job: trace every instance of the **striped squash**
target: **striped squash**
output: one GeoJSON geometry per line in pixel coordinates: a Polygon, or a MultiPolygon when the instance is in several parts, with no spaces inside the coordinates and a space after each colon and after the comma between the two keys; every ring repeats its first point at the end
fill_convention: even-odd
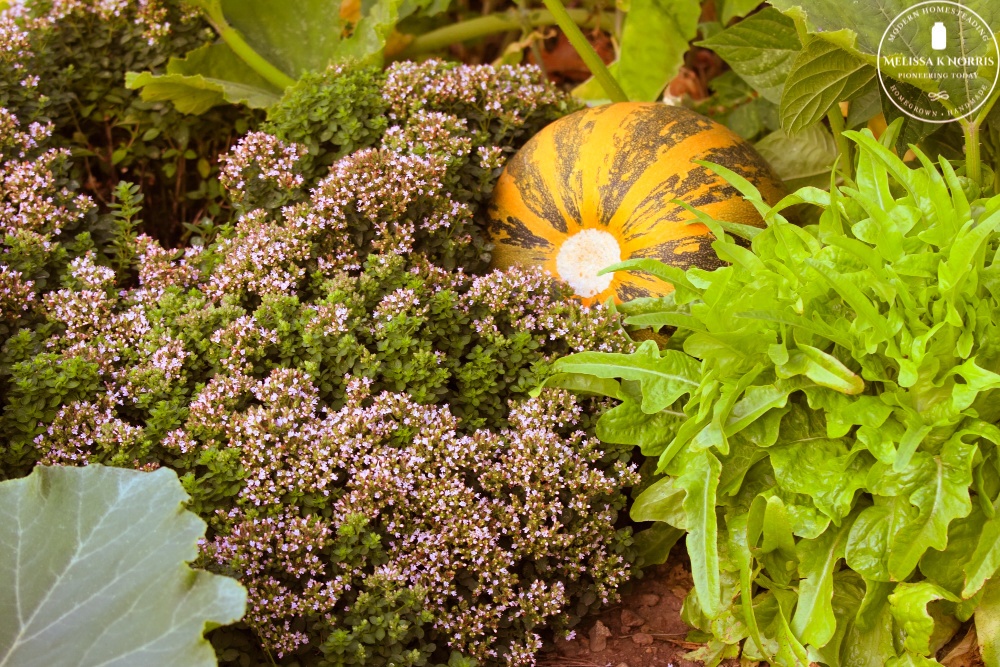
{"type": "Polygon", "coordinates": [[[566,281],[585,304],[604,301],[611,295],[618,301],[668,293],[673,286],[642,272],[621,272],[597,277],[598,270],[624,259],[655,258],[684,269],[693,266],[712,269],[722,264],[710,245],[714,238],[703,224],[687,224],[693,216],[671,200],[679,199],[721,220],[758,225],[763,224],[754,207],[726,182],[692,160],[702,159],[726,166],[756,185],[766,200],[774,204],[784,193],[782,183],[755,149],[725,127],[688,109],[656,103],[620,103],[577,111],[545,127],[509,160],[495,188],[489,208],[494,268],[534,265],[566,281]]]}

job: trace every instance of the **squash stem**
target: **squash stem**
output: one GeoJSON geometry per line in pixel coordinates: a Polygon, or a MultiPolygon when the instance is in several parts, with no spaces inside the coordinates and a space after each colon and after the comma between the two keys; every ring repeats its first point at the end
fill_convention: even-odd
{"type": "Polygon", "coordinates": [[[627,102],[628,98],[625,92],[611,74],[600,57],[578,27],[560,0],[543,0],[544,4],[552,14],[556,22],[593,75],[598,81],[612,102],[627,102]]]}
{"type": "Polygon", "coordinates": [[[981,162],[980,141],[979,136],[980,126],[978,122],[972,121],[966,121],[963,119],[961,123],[965,140],[965,154],[966,176],[979,186],[982,178],[981,162]]]}
{"type": "Polygon", "coordinates": [[[210,9],[205,12],[209,22],[223,40],[241,60],[270,83],[283,90],[295,84],[296,80],[286,74],[254,50],[238,31],[230,25],[221,11],[214,11],[210,9]]]}
{"type": "MultiPolygon", "coordinates": [[[[417,36],[399,53],[393,58],[400,59],[411,58],[444,48],[452,44],[472,40],[499,33],[522,29],[526,25],[533,27],[552,25],[558,22],[549,10],[533,10],[525,13],[523,19],[519,12],[511,11],[479,17],[449,25],[417,36]]],[[[588,28],[600,26],[604,29],[611,30],[611,20],[585,9],[571,9],[566,11],[574,23],[588,28]]]]}
{"type": "Polygon", "coordinates": [[[839,104],[835,104],[827,113],[827,115],[838,152],[838,161],[840,170],[846,183],[853,182],[853,162],[850,145],[843,133],[846,129],[843,115],[840,108],[839,104]]]}

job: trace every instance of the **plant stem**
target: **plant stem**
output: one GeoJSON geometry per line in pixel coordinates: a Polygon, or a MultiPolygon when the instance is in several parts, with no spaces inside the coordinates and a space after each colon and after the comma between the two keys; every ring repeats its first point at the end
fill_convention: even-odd
{"type": "Polygon", "coordinates": [[[827,113],[827,115],[838,151],[839,157],[838,163],[845,182],[853,182],[853,161],[851,153],[850,145],[843,133],[845,129],[845,122],[839,104],[835,104],[827,113]]]}
{"type": "Polygon", "coordinates": [[[598,81],[612,102],[627,102],[629,98],[611,74],[600,57],[575,23],[560,0],[542,0],[554,17],[556,22],[593,75],[598,81]]]}
{"type": "Polygon", "coordinates": [[[267,60],[253,49],[245,40],[238,30],[229,25],[221,11],[213,11],[209,9],[206,13],[208,20],[220,37],[232,50],[243,61],[252,69],[281,91],[293,85],[296,81],[267,60]]]}
{"type": "Polygon", "coordinates": [[[971,180],[978,185],[982,178],[979,135],[980,127],[979,123],[974,121],[968,122],[963,119],[961,122],[965,139],[965,152],[966,176],[971,180]]]}
{"type": "MultiPolygon", "coordinates": [[[[493,34],[522,29],[525,24],[534,27],[556,24],[556,20],[552,13],[546,10],[527,11],[522,17],[516,10],[494,14],[463,21],[440,28],[415,37],[396,57],[400,59],[410,58],[447,47],[451,44],[480,38],[493,34]]],[[[589,27],[600,26],[605,29],[610,29],[610,21],[598,16],[586,9],[572,9],[567,12],[575,23],[589,27]]]]}

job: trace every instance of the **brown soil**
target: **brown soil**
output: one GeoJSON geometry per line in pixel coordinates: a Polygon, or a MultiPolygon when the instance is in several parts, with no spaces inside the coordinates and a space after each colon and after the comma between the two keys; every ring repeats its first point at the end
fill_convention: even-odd
{"type": "MultiPolygon", "coordinates": [[[[647,569],[641,579],[633,583],[631,591],[623,595],[621,602],[583,620],[572,640],[557,640],[556,645],[538,656],[537,663],[540,667],[703,667],[703,662],[687,660],[684,656],[702,645],[686,641],[686,636],[691,629],[679,618],[683,600],[693,584],[682,541],[674,549],[667,563],[647,569]]],[[[984,667],[977,643],[974,625],[970,621],[960,627],[951,640],[939,650],[936,657],[946,667],[984,667]]],[[[720,667],[737,667],[740,660],[724,660],[720,667]]]]}
{"type": "Polygon", "coordinates": [[[597,615],[586,619],[581,623],[574,639],[567,641],[557,641],[556,650],[539,657],[538,664],[545,667],[698,667],[703,663],[686,660],[683,656],[701,645],[684,641],[690,628],[680,619],[680,611],[684,597],[693,585],[690,573],[685,563],[672,559],[665,564],[648,569],[641,580],[635,582],[630,593],[623,595],[621,603],[604,609],[597,615]]]}

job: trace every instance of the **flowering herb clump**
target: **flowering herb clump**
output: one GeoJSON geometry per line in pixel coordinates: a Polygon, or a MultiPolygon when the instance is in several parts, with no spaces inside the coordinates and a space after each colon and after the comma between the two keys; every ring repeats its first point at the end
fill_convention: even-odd
{"type": "Polygon", "coordinates": [[[390,67],[383,93],[388,104],[404,81],[413,89],[408,108],[391,109],[379,139],[334,161],[317,183],[301,166],[307,147],[259,131],[245,136],[226,159],[220,181],[242,214],[210,244],[174,251],[145,235],[118,235],[116,257],[132,257],[133,282],[123,281],[109,254],[87,247],[71,258],[60,281],[35,294],[45,325],[18,331],[4,348],[1,367],[9,381],[0,431],[0,471],[7,477],[23,476],[38,462],[72,465],[98,463],[143,469],[165,466],[176,470],[210,531],[203,549],[204,564],[239,577],[251,592],[245,627],[218,631],[214,637],[223,663],[309,665],[425,665],[474,659],[481,665],[530,664],[543,624],[571,625],[592,606],[610,598],[632,569],[631,531],[614,527],[635,474],[622,448],[598,448],[582,405],[554,389],[529,399],[555,356],[589,348],[624,353],[632,349],[613,314],[569,301],[566,289],[538,272],[480,272],[489,255],[478,225],[478,203],[531,126],[571,106],[533,70],[428,65],[390,67]],[[498,108],[496,91],[534,81],[512,107],[498,108]]]}
{"type": "Polygon", "coordinates": [[[121,178],[141,184],[146,202],[144,231],[169,245],[188,238],[184,225],[205,216],[221,221],[229,216],[217,179],[217,158],[235,139],[257,123],[257,115],[236,107],[220,107],[198,117],[179,113],[170,103],[143,101],[138,92],[125,88],[125,76],[128,71],[163,70],[169,58],[213,42],[216,35],[193,8],[177,0],[18,0],[0,12],[0,107],[5,107],[25,124],[36,122],[53,125],[49,145],[73,149],[72,176],[99,206],[111,202],[114,183],[121,178]]]}
{"type": "Polygon", "coordinates": [[[0,346],[13,331],[35,324],[43,317],[41,294],[46,290],[58,285],[58,278],[73,257],[94,244],[91,233],[96,229],[95,204],[90,198],[77,192],[76,185],[68,176],[69,150],[48,147],[52,126],[38,122],[24,123],[6,108],[0,107],[0,276],[0,346]]]}
{"type": "Polygon", "coordinates": [[[309,182],[314,182],[323,176],[335,160],[354,151],[376,144],[389,124],[385,114],[388,105],[382,93],[383,75],[380,69],[356,65],[331,65],[326,71],[307,73],[293,86],[286,91],[281,101],[268,111],[268,122],[261,128],[286,142],[302,144],[307,148],[300,165],[309,182]]]}

